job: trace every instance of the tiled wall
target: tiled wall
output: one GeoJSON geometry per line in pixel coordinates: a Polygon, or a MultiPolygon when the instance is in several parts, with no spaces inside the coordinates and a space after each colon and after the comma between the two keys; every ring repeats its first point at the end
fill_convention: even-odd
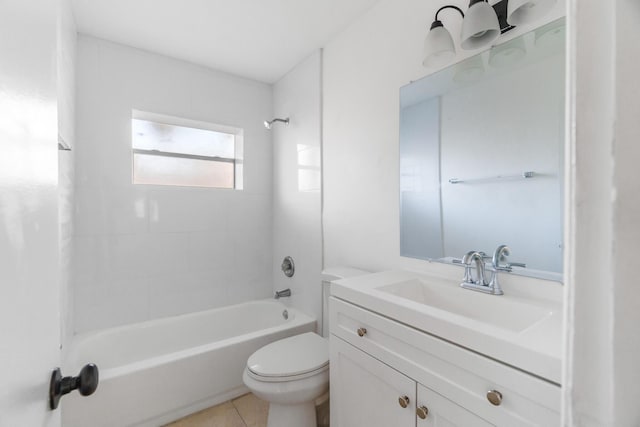
{"type": "Polygon", "coordinates": [[[274,290],[292,288],[292,298],[283,300],[321,320],[321,285],[322,253],[321,216],[321,84],[322,53],[318,51],[298,65],[274,85],[274,112],[276,117],[290,118],[289,126],[273,125],[274,162],[273,277],[274,290]],[[293,257],[296,268],[294,276],[288,279],[280,269],[283,258],[288,255],[293,257]]]}
{"type": "Polygon", "coordinates": [[[78,41],[76,167],[75,258],[74,282],[76,331],[80,332],[231,304],[271,295],[272,287],[272,155],[271,136],[261,123],[272,116],[272,98],[270,85],[236,77],[180,61],[82,35],[78,41]],[[132,109],[244,128],[244,191],[201,188],[131,185],[130,121],[132,109]]]}

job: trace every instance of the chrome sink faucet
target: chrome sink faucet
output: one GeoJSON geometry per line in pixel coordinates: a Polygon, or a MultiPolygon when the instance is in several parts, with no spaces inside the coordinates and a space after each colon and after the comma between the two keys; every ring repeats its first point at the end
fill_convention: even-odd
{"type": "Polygon", "coordinates": [[[488,257],[483,252],[475,251],[468,252],[463,258],[462,263],[465,267],[465,271],[463,281],[460,285],[461,287],[494,295],[504,295],[498,279],[498,273],[501,271],[511,272],[513,266],[522,267],[526,267],[526,265],[521,263],[508,263],[503,266],[499,263],[507,258],[510,254],[509,248],[505,245],[500,245],[495,251],[492,257],[488,257]],[[491,278],[488,282],[486,279],[485,260],[492,260],[492,273],[491,278]],[[475,263],[476,271],[476,280],[473,279],[472,271],[473,263],[475,263]]]}

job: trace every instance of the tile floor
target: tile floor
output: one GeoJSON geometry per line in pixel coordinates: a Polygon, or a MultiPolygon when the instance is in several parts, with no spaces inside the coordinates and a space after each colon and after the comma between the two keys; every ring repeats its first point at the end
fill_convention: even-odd
{"type": "Polygon", "coordinates": [[[266,427],[268,412],[268,403],[250,393],[240,397],[213,407],[204,410],[186,417],[167,425],[166,427],[266,427]]]}

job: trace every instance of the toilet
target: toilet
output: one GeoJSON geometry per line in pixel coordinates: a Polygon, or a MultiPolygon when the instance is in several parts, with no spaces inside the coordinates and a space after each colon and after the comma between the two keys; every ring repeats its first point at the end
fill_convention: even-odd
{"type": "Polygon", "coordinates": [[[243,383],[258,397],[270,403],[267,427],[316,427],[316,400],[327,393],[329,389],[328,297],[330,281],[367,274],[366,271],[349,268],[326,269],[322,274],[323,296],[323,322],[321,327],[324,337],[312,332],[303,333],[273,342],[261,348],[250,356],[243,374],[243,383]]]}

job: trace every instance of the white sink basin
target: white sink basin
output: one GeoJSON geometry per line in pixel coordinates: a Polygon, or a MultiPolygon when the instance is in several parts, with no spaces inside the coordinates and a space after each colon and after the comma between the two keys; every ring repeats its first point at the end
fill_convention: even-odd
{"type": "Polygon", "coordinates": [[[502,298],[498,296],[484,294],[454,286],[430,283],[419,279],[414,279],[377,287],[376,290],[387,293],[454,314],[515,332],[520,332],[536,324],[552,314],[551,310],[538,306],[502,298]]]}
{"type": "Polygon", "coordinates": [[[498,296],[461,288],[459,285],[462,271],[455,269],[453,275],[437,277],[406,271],[388,271],[336,281],[331,285],[331,295],[412,327],[536,375],[559,384],[561,380],[562,338],[562,285],[556,282],[514,282],[511,277],[509,284],[506,276],[502,286],[505,295],[498,296]]]}

